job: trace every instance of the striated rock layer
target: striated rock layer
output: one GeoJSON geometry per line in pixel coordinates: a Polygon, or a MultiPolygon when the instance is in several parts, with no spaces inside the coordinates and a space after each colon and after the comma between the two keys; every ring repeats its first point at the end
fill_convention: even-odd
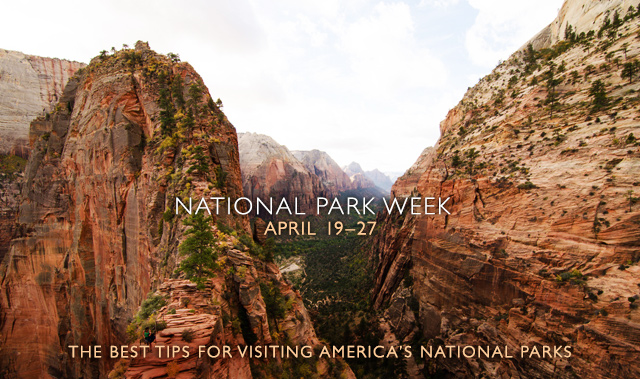
{"type": "MultiPolygon", "coordinates": [[[[157,334],[154,346],[188,346],[190,354],[187,358],[180,354],[177,358],[161,357],[155,350],[145,357],[140,356],[134,359],[123,359],[118,364],[127,368],[123,378],[158,378],[165,377],[173,372],[183,377],[212,378],[249,378],[262,375],[279,376],[283,374],[294,375],[298,368],[288,365],[294,358],[271,357],[254,361],[241,357],[239,351],[249,344],[258,346],[271,345],[285,346],[281,342],[286,341],[289,346],[321,346],[316,336],[308,314],[299,295],[286,283],[276,265],[272,263],[265,264],[240,251],[231,249],[225,257],[225,263],[233,274],[215,277],[203,290],[198,290],[195,284],[185,280],[169,280],[162,283],[156,294],[167,299],[166,305],[159,310],[156,320],[164,326],[157,334]],[[268,310],[260,289],[275,289],[290,306],[284,317],[278,319],[268,315],[268,310]],[[229,346],[232,357],[210,357],[205,353],[200,356],[198,346],[229,346]],[[242,312],[247,312],[244,320],[242,312]]],[[[316,360],[303,364],[321,376],[354,378],[353,375],[343,361],[316,360]]],[[[129,346],[141,346],[137,341],[129,346]]],[[[211,350],[213,356],[216,350],[211,350]]]]}
{"type": "Polygon", "coordinates": [[[15,220],[19,203],[20,188],[22,181],[20,173],[11,175],[0,174],[0,263],[8,251],[11,239],[16,229],[16,224],[15,220]]]}
{"type": "MultiPolygon", "coordinates": [[[[446,377],[599,378],[640,378],[640,311],[635,303],[640,297],[640,207],[636,200],[640,195],[640,166],[638,77],[622,77],[624,64],[640,58],[640,45],[636,44],[640,23],[640,13],[628,12],[626,7],[619,9],[620,24],[603,30],[597,38],[601,23],[595,23],[592,36],[555,45],[537,52],[535,63],[527,59],[523,50],[515,54],[470,90],[440,125],[441,136],[436,146],[425,150],[417,161],[394,185],[391,196],[451,197],[448,205],[451,215],[378,215],[382,227],[374,241],[373,254],[378,263],[372,300],[400,341],[422,345],[475,345],[508,347],[514,359],[436,358],[421,364],[421,375],[441,374],[446,377]],[[519,357],[520,346],[572,346],[571,358],[519,357]],[[603,81],[607,100],[597,103],[591,89],[597,80],[603,81]]],[[[569,10],[592,3],[569,0],[564,5],[558,20],[563,20],[569,10]]],[[[572,18],[581,28],[593,21],[572,18]]],[[[608,8],[610,20],[616,8],[608,8]]]]}
{"type": "Polygon", "coordinates": [[[58,101],[67,82],[77,70],[85,66],[86,64],[72,61],[28,55],[19,52],[0,49],[0,91],[3,95],[0,99],[0,154],[14,154],[24,157],[28,157],[28,134],[30,121],[44,112],[49,112],[58,101]]]}
{"type": "Polygon", "coordinates": [[[631,5],[635,7],[639,4],[634,0],[601,0],[597,1],[581,0],[567,0],[563,4],[556,19],[529,41],[535,49],[539,49],[548,47],[564,39],[567,26],[571,25],[572,30],[578,33],[587,33],[591,30],[598,29],[606,19],[611,19],[617,10],[623,17],[631,5]]]}
{"type": "MultiPolygon", "coordinates": [[[[209,95],[201,79],[191,66],[155,53],[144,43],[138,42],[136,47],[96,58],[70,80],[53,112],[32,122],[30,133],[32,151],[26,168],[16,233],[0,271],[0,376],[8,378],[105,378],[115,363],[112,359],[71,359],[69,345],[121,345],[127,342],[126,330],[147,294],[158,289],[170,293],[173,282],[167,282],[182,258],[177,252],[186,227],[182,222],[184,215],[175,216],[175,197],[221,196],[235,198],[243,195],[236,132],[209,95]]],[[[218,230],[219,248],[224,253],[217,276],[226,277],[224,263],[236,265],[242,260],[248,268],[239,269],[245,282],[231,281],[223,292],[211,289],[201,295],[212,300],[220,296],[239,299],[228,313],[244,312],[254,333],[263,341],[269,341],[268,321],[259,287],[248,280],[260,276],[256,272],[273,277],[274,286],[284,286],[274,267],[257,259],[234,257],[228,246],[240,243],[218,230]]],[[[314,332],[305,316],[291,319],[291,312],[299,308],[293,306],[284,313],[292,340],[314,341],[314,332]]],[[[238,216],[214,215],[214,221],[241,234],[249,232],[248,218],[238,216]]],[[[186,317],[181,321],[201,331],[218,324],[216,312],[197,312],[198,318],[186,317]]],[[[251,377],[245,361],[215,377],[251,377]]],[[[282,287],[293,303],[299,303],[299,296],[282,287]]]]}

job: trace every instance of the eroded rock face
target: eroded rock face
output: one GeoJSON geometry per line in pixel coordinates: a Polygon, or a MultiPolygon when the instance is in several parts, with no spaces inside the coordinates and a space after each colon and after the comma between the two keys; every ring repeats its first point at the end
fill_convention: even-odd
{"type": "MultiPolygon", "coordinates": [[[[174,63],[150,50],[146,44],[138,43],[135,50],[129,49],[93,61],[85,70],[70,80],[53,112],[32,122],[30,133],[32,151],[27,165],[18,217],[18,230],[0,272],[2,376],[28,378],[59,377],[104,377],[113,364],[112,360],[71,360],[68,345],[119,345],[125,341],[124,333],[131,317],[147,294],[173,272],[178,260],[177,247],[185,228],[177,217],[172,216],[176,196],[200,196],[213,193],[234,197],[240,196],[242,191],[235,129],[212,103],[198,74],[187,63],[174,63]],[[163,125],[163,109],[173,107],[174,112],[168,126],[163,125]],[[196,85],[199,98],[191,98],[188,91],[196,85]],[[188,110],[194,113],[193,121],[186,118],[188,110]],[[182,105],[178,97],[183,97],[190,105],[182,105]]],[[[216,219],[239,230],[249,230],[247,219],[231,216],[216,219]]]]}
{"type": "Polygon", "coordinates": [[[591,30],[596,30],[604,23],[606,19],[611,19],[616,10],[623,18],[630,6],[636,7],[638,4],[632,0],[605,0],[599,1],[577,0],[566,0],[563,4],[556,19],[548,26],[540,32],[530,41],[536,49],[546,48],[564,39],[566,27],[571,24],[572,29],[578,33],[587,33],[591,30]]]}
{"type": "MultiPolygon", "coordinates": [[[[571,358],[520,358],[497,360],[437,359],[422,368],[422,374],[440,369],[459,377],[550,377],[630,378],[640,376],[639,354],[640,312],[634,304],[640,293],[640,206],[629,198],[640,194],[640,162],[638,104],[634,97],[639,83],[621,78],[622,66],[601,67],[610,52],[621,61],[631,61],[640,55],[638,44],[634,42],[639,30],[637,17],[620,26],[618,37],[590,40],[592,46],[604,46],[602,51],[576,43],[548,61],[538,60],[539,67],[529,74],[521,75],[525,70],[522,51],[515,54],[472,88],[441,124],[441,137],[434,149],[426,149],[418,160],[394,185],[391,196],[450,197],[450,215],[420,216],[379,215],[382,226],[373,247],[378,260],[373,298],[376,307],[385,310],[386,320],[400,340],[411,341],[413,331],[421,334],[425,344],[440,340],[448,345],[481,345],[504,346],[518,353],[520,346],[572,346],[571,358]],[[594,81],[603,80],[611,104],[600,110],[595,109],[589,92],[594,81]],[[563,78],[556,88],[557,103],[546,101],[553,90],[545,83],[553,66],[553,79],[563,78]],[[405,311],[412,301],[417,328],[411,330],[412,321],[405,311]],[[413,299],[406,297],[406,281],[410,282],[413,299]]],[[[568,0],[559,19],[574,5],[568,0]]]]}
{"type": "Polygon", "coordinates": [[[299,161],[303,163],[309,172],[313,173],[320,178],[323,186],[333,193],[338,193],[352,188],[351,182],[349,177],[331,157],[325,152],[317,150],[303,151],[300,150],[296,151],[292,151],[292,153],[299,161]]]}
{"type": "Polygon", "coordinates": [[[48,58],[24,54],[20,52],[0,49],[0,93],[4,94],[0,98],[0,154],[15,154],[26,158],[29,154],[28,143],[29,124],[34,118],[52,110],[57,103],[69,78],[79,69],[86,65],[82,63],[54,58],[48,58]]]}
{"type": "Polygon", "coordinates": [[[8,251],[11,239],[16,230],[16,218],[19,201],[20,189],[22,181],[22,173],[17,173],[10,175],[4,175],[0,174],[0,263],[8,251]]]}
{"type": "MultiPolygon", "coordinates": [[[[197,289],[195,284],[184,280],[168,280],[162,283],[155,294],[166,298],[166,304],[157,312],[156,324],[166,324],[156,335],[154,346],[188,346],[189,358],[181,355],[177,358],[161,357],[156,349],[145,357],[140,356],[134,359],[123,359],[115,367],[126,367],[125,378],[161,378],[172,373],[181,377],[216,378],[250,378],[261,372],[273,375],[268,369],[282,365],[283,361],[279,356],[266,359],[250,359],[248,353],[244,358],[239,354],[249,345],[279,345],[287,339],[292,346],[321,346],[315,334],[308,314],[299,295],[283,280],[280,272],[274,264],[260,261],[239,250],[230,249],[221,261],[229,271],[225,276],[224,269],[201,290],[197,289]],[[276,290],[290,307],[281,318],[269,317],[261,289],[276,290]],[[224,345],[230,347],[232,357],[212,358],[205,354],[199,358],[199,346],[215,346],[222,350],[224,345]],[[270,361],[276,362],[277,366],[264,364],[270,361]]],[[[342,361],[335,361],[339,368],[337,372],[328,372],[329,361],[319,360],[312,364],[313,370],[319,375],[354,377],[351,372],[342,361]]],[[[142,342],[136,341],[131,346],[139,346],[142,342]]]]}
{"type": "Polygon", "coordinates": [[[245,195],[254,201],[259,198],[268,203],[270,198],[273,198],[275,209],[279,205],[280,199],[286,198],[293,212],[294,202],[297,197],[298,208],[301,212],[310,213],[315,212],[315,200],[318,196],[331,197],[337,195],[337,187],[324,185],[322,180],[316,173],[311,171],[284,146],[279,144],[269,136],[253,133],[239,133],[238,138],[240,153],[240,161],[242,169],[243,185],[245,195]]]}
{"type": "MultiPolygon", "coordinates": [[[[19,52],[0,49],[0,116],[0,155],[13,155],[23,158],[28,157],[29,153],[28,135],[30,122],[37,116],[42,116],[56,105],[69,78],[79,69],[86,65],[82,63],[28,55],[19,52]]],[[[16,218],[19,202],[19,195],[22,178],[21,172],[6,174],[0,173],[0,263],[8,250],[10,240],[15,230],[16,218]]]]}

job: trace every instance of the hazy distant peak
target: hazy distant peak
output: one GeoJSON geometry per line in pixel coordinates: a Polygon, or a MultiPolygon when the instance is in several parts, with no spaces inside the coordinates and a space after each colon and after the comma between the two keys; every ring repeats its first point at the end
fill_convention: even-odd
{"type": "Polygon", "coordinates": [[[253,133],[238,133],[238,145],[240,153],[240,161],[243,173],[248,173],[254,170],[262,164],[273,159],[278,159],[292,164],[297,171],[303,170],[302,165],[287,148],[287,147],[278,143],[271,137],[263,134],[253,133]]]}
{"type": "Polygon", "coordinates": [[[359,173],[364,175],[364,171],[358,162],[351,162],[350,164],[344,167],[343,168],[343,169],[347,175],[352,176],[359,173]]]}

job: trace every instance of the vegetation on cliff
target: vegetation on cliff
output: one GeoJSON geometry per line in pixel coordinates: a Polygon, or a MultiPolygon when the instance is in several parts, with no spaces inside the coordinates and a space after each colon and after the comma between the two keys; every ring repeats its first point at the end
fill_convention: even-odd
{"type": "Polygon", "coordinates": [[[639,56],[640,11],[634,6],[625,11],[604,12],[605,20],[593,30],[577,32],[567,24],[565,38],[552,46],[534,48],[536,40],[500,64],[467,93],[441,124],[441,136],[434,150],[429,151],[393,186],[396,196],[441,194],[452,196],[453,212],[444,218],[386,216],[372,249],[378,261],[372,299],[399,340],[421,345],[464,344],[561,344],[573,346],[574,356],[568,360],[555,360],[553,370],[545,370],[543,361],[516,361],[511,364],[482,360],[480,368],[471,360],[462,359],[416,362],[424,376],[441,372],[461,376],[482,376],[501,371],[539,377],[609,376],[636,377],[639,369],[629,358],[633,348],[612,352],[612,346],[633,346],[640,317],[629,298],[637,299],[640,257],[636,242],[640,235],[637,204],[631,200],[638,192],[640,146],[637,139],[640,101],[636,61],[639,56]],[[619,334],[618,326],[628,331],[619,334]]]}
{"type": "Polygon", "coordinates": [[[218,266],[216,262],[218,257],[216,241],[210,225],[212,221],[212,217],[206,217],[201,213],[195,213],[183,221],[183,224],[192,228],[185,230],[186,239],[180,244],[179,249],[180,254],[185,256],[176,271],[178,273],[184,273],[186,278],[196,283],[199,289],[203,289],[206,281],[214,275],[214,271],[218,266]]]}
{"type": "Polygon", "coordinates": [[[0,174],[4,180],[4,178],[9,179],[13,179],[19,174],[23,172],[26,165],[26,161],[24,158],[14,155],[8,155],[0,154],[0,174]]]}

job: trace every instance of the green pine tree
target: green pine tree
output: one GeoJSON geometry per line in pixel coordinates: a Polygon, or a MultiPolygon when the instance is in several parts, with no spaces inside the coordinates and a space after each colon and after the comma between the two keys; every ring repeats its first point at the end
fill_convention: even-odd
{"type": "Polygon", "coordinates": [[[628,62],[624,64],[623,69],[621,75],[622,78],[627,78],[629,79],[629,83],[631,83],[638,70],[640,67],[640,65],[637,60],[632,62],[628,62]]]}
{"type": "Polygon", "coordinates": [[[608,99],[606,93],[606,87],[605,83],[600,80],[596,80],[592,85],[589,91],[590,96],[592,99],[592,112],[598,111],[604,108],[608,105],[608,99]]]}
{"type": "Polygon", "coordinates": [[[188,279],[197,284],[199,289],[203,289],[207,278],[214,276],[214,270],[218,267],[216,263],[217,257],[216,241],[210,225],[212,221],[212,217],[206,217],[201,213],[195,213],[183,221],[183,224],[191,227],[184,233],[189,236],[180,244],[179,249],[180,254],[187,257],[181,262],[177,271],[185,274],[188,279]]]}

